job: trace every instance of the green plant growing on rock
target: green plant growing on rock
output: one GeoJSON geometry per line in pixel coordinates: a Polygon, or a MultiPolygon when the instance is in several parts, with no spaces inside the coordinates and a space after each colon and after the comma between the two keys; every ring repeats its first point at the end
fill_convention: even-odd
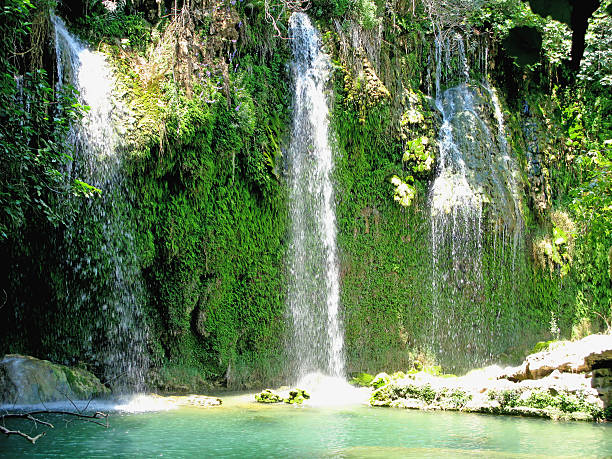
{"type": "Polygon", "coordinates": [[[375,406],[386,407],[390,406],[391,402],[396,398],[393,388],[388,384],[375,390],[370,397],[369,401],[370,405],[375,406]]]}
{"type": "Polygon", "coordinates": [[[392,96],[376,73],[374,68],[362,48],[357,51],[361,57],[361,70],[355,75],[345,66],[340,67],[344,73],[344,89],[346,93],[345,103],[356,108],[359,115],[359,123],[364,124],[368,113],[375,107],[387,102],[392,96]]]}
{"type": "Polygon", "coordinates": [[[355,8],[358,22],[366,29],[372,29],[377,26],[382,22],[382,18],[378,17],[377,10],[377,5],[375,0],[355,0],[355,8]]]}
{"type": "Polygon", "coordinates": [[[289,397],[283,401],[286,403],[291,404],[302,404],[305,400],[310,399],[310,396],[305,390],[301,389],[294,389],[289,392],[289,397]]]}
{"type": "Polygon", "coordinates": [[[369,385],[374,388],[377,389],[382,387],[386,385],[391,381],[391,377],[386,373],[383,372],[378,374],[374,377],[372,379],[369,385]]]}
{"type": "Polygon", "coordinates": [[[447,396],[450,401],[452,405],[456,409],[461,409],[465,407],[468,402],[472,400],[473,396],[466,392],[458,389],[450,392],[447,396]]]}
{"type": "Polygon", "coordinates": [[[429,142],[429,138],[422,136],[411,140],[407,141],[406,145],[407,147],[402,159],[404,162],[408,163],[413,172],[417,174],[430,172],[434,163],[434,158],[426,148],[429,142]]]}
{"type": "Polygon", "coordinates": [[[546,237],[537,242],[534,247],[534,254],[537,264],[543,268],[547,266],[552,275],[554,270],[558,270],[561,277],[565,277],[569,273],[573,257],[576,229],[568,214],[564,212],[555,211],[551,213],[552,231],[552,237],[546,237]]]}
{"type": "Polygon", "coordinates": [[[282,397],[278,394],[269,389],[266,389],[261,392],[255,395],[255,400],[259,403],[266,403],[264,404],[273,403],[280,403],[284,401],[282,397]]]}
{"type": "Polygon", "coordinates": [[[434,388],[428,384],[422,385],[424,386],[409,385],[402,388],[398,389],[397,394],[403,398],[412,398],[424,401],[425,403],[429,404],[438,398],[438,394],[434,388]]]}
{"type": "Polygon", "coordinates": [[[393,193],[393,198],[400,206],[405,207],[410,207],[413,201],[417,194],[416,188],[407,182],[413,182],[414,180],[412,176],[408,176],[405,181],[396,175],[393,175],[390,180],[391,184],[395,187],[393,193]]]}
{"type": "Polygon", "coordinates": [[[369,387],[374,379],[374,376],[370,374],[361,372],[354,375],[349,381],[352,385],[360,387],[369,387]]]}
{"type": "Polygon", "coordinates": [[[495,400],[499,403],[502,408],[507,407],[512,407],[517,406],[519,400],[521,395],[520,391],[514,390],[504,390],[498,391],[490,390],[487,394],[490,400],[495,400]]]}
{"type": "Polygon", "coordinates": [[[538,353],[544,351],[551,350],[555,347],[554,344],[559,342],[558,340],[554,339],[555,340],[543,341],[539,342],[535,344],[533,348],[529,351],[529,354],[533,354],[538,353]]]}

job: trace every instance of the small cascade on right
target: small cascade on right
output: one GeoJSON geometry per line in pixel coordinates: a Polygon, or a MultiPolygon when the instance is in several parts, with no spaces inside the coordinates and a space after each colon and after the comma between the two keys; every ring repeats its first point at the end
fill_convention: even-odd
{"type": "Polygon", "coordinates": [[[498,97],[486,78],[481,83],[472,77],[471,61],[483,67],[474,69],[486,76],[488,53],[483,45],[474,40],[469,50],[463,35],[455,34],[445,37],[439,34],[435,42],[435,106],[442,116],[437,142],[439,148],[436,175],[430,190],[430,211],[432,266],[432,299],[431,350],[434,357],[446,369],[460,371],[490,362],[512,345],[511,329],[508,325],[514,321],[501,298],[513,284],[506,280],[522,246],[522,216],[517,172],[505,134],[503,115],[498,97]]]}

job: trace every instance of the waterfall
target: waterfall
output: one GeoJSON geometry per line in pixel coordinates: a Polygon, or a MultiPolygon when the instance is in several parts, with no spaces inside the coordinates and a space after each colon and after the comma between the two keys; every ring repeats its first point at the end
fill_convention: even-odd
{"type": "MultiPolygon", "coordinates": [[[[519,175],[518,168],[510,154],[510,148],[507,141],[504,120],[500,102],[496,91],[490,84],[485,71],[485,77],[484,86],[490,96],[494,109],[494,115],[498,125],[498,130],[497,134],[498,142],[500,148],[502,168],[506,172],[505,178],[509,193],[511,194],[513,204],[514,216],[512,227],[508,229],[512,234],[512,265],[513,271],[516,267],[517,257],[518,252],[523,248],[523,237],[524,224],[522,216],[520,200],[521,195],[518,184],[520,180],[519,175]]],[[[484,54],[488,55],[488,52],[484,54]]]]}
{"type": "Polygon", "coordinates": [[[289,164],[291,236],[288,258],[289,282],[288,296],[291,330],[289,353],[294,366],[294,375],[299,379],[312,372],[322,372],[331,376],[344,376],[343,339],[341,321],[339,315],[340,292],[336,240],[335,208],[332,182],[333,156],[329,143],[329,116],[325,88],[328,81],[331,65],[329,57],[321,51],[321,39],[305,13],[292,13],[289,23],[291,43],[294,57],[292,68],[295,86],[293,127],[288,160],[289,164]]]}
{"type": "Polygon", "coordinates": [[[94,323],[83,324],[83,328],[92,330],[92,335],[84,337],[83,356],[99,363],[106,379],[116,390],[140,390],[144,388],[144,375],[147,368],[146,331],[142,309],[143,288],[134,238],[136,231],[129,217],[131,196],[127,192],[121,157],[118,151],[119,139],[114,129],[113,112],[116,108],[112,98],[114,84],[111,70],[103,55],[90,50],[70,33],[61,19],[52,14],[51,18],[55,28],[55,43],[57,60],[58,90],[64,85],[71,85],[79,91],[79,103],[89,107],[80,122],[71,127],[70,138],[75,148],[75,154],[69,171],[102,191],[100,196],[89,199],[80,208],[80,220],[66,230],[67,261],[73,276],[66,287],[69,305],[74,314],[91,319],[94,323]],[[98,309],[92,313],[87,313],[92,306],[98,309]]]}
{"type": "MultiPolygon", "coordinates": [[[[430,190],[432,269],[432,322],[431,333],[433,352],[451,368],[481,364],[494,354],[492,342],[500,341],[497,322],[501,309],[487,298],[485,292],[494,283],[506,263],[506,246],[510,245],[508,235],[513,233],[513,264],[522,233],[522,221],[515,165],[510,157],[499,99],[486,80],[480,85],[470,80],[470,68],[463,36],[456,34],[445,39],[437,35],[435,43],[435,106],[442,116],[438,139],[439,152],[436,175],[430,190]],[[501,234],[502,243],[493,248],[493,257],[488,250],[486,237],[493,233],[493,244],[497,244],[497,235],[501,234]],[[455,85],[442,91],[442,83],[455,85]],[[488,114],[493,106],[493,118],[488,114]],[[497,130],[490,127],[495,121],[497,130]],[[486,321],[489,333],[484,332],[486,321]]],[[[486,69],[487,52],[476,61],[486,69]]]]}

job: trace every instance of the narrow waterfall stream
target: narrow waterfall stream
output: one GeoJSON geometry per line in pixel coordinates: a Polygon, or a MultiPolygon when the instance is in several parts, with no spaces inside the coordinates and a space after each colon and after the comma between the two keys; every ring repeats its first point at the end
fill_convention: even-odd
{"type": "MultiPolygon", "coordinates": [[[[511,159],[499,99],[485,78],[482,84],[472,81],[464,37],[456,34],[444,39],[436,38],[435,105],[443,118],[438,137],[439,153],[436,177],[430,189],[432,265],[432,351],[452,369],[486,363],[493,355],[492,348],[503,343],[497,322],[500,312],[485,291],[509,264],[514,265],[521,242],[522,220],[515,165],[511,159]]],[[[483,63],[481,56],[476,60],[486,74],[487,54],[485,49],[483,63]]]]}
{"type": "MultiPolygon", "coordinates": [[[[466,76],[463,84],[441,92],[441,64],[436,67],[436,107],[442,115],[442,125],[438,136],[439,148],[438,173],[431,190],[431,210],[433,267],[434,271],[434,283],[438,282],[436,274],[441,270],[441,250],[445,247],[450,248],[450,257],[452,272],[459,286],[468,281],[464,276],[468,267],[478,277],[480,270],[481,247],[482,202],[469,183],[467,175],[467,169],[462,150],[454,136],[465,134],[457,131],[453,123],[458,113],[474,113],[473,96],[467,84],[469,72],[463,48],[463,42],[458,38],[458,47],[461,53],[460,57],[466,76]],[[472,266],[466,266],[467,259],[471,261],[472,266]]],[[[438,62],[442,62],[442,44],[436,41],[436,57],[438,62]]]]}
{"type": "Polygon", "coordinates": [[[295,86],[293,127],[288,159],[289,163],[291,236],[288,259],[289,277],[288,300],[291,328],[289,354],[294,366],[292,375],[298,380],[310,373],[319,372],[339,378],[344,375],[342,324],[339,315],[339,272],[337,256],[335,209],[332,181],[333,155],[329,143],[329,115],[325,90],[329,77],[331,63],[329,57],[321,51],[321,41],[318,33],[304,13],[293,13],[289,21],[291,42],[294,58],[292,65],[295,86]]]}
{"type": "Polygon", "coordinates": [[[95,323],[86,325],[96,331],[95,335],[87,337],[83,345],[85,356],[102,363],[106,380],[118,391],[144,390],[144,375],[147,367],[146,332],[141,304],[143,292],[141,276],[135,249],[135,229],[127,214],[130,200],[121,168],[122,162],[117,149],[119,140],[114,128],[112,92],[114,87],[111,70],[103,55],[90,50],[70,33],[61,19],[52,14],[55,31],[55,41],[57,60],[58,86],[69,84],[79,91],[79,103],[89,107],[80,123],[72,127],[71,138],[75,148],[75,156],[70,166],[73,172],[101,190],[101,195],[89,199],[82,212],[84,219],[67,230],[66,239],[68,263],[74,274],[73,282],[67,287],[69,307],[78,315],[94,305],[99,308],[95,313],[95,323]]]}

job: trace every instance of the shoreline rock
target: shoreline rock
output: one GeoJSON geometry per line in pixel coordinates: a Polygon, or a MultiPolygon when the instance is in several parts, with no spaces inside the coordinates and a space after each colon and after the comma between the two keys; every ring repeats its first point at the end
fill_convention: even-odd
{"type": "Polygon", "coordinates": [[[222,399],[217,397],[193,394],[185,395],[164,396],[156,394],[152,394],[151,396],[159,399],[175,406],[188,406],[202,408],[208,408],[217,407],[222,405],[222,399]]]}
{"type": "Polygon", "coordinates": [[[435,376],[422,371],[405,374],[401,372],[388,376],[374,378],[373,390],[369,405],[424,410],[446,410],[539,417],[568,420],[598,421],[612,418],[612,335],[591,335],[579,341],[562,343],[551,350],[544,351],[528,356],[520,367],[502,368],[495,366],[473,371],[461,377],[435,376]]]}
{"type": "Polygon", "coordinates": [[[34,405],[48,402],[86,400],[91,398],[108,396],[111,390],[103,385],[97,377],[84,369],[76,367],[70,367],[31,357],[17,354],[6,354],[0,362],[0,404],[7,405],[34,405]]]}

